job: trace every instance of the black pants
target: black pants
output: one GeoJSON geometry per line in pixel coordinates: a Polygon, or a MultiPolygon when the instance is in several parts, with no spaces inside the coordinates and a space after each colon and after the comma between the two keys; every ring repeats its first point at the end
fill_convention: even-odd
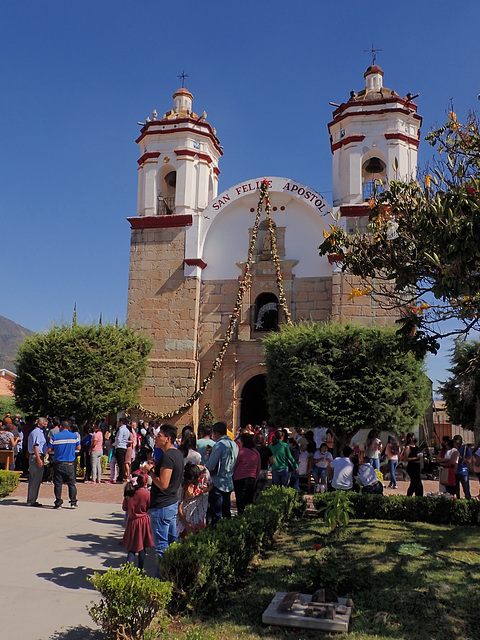
{"type": "Polygon", "coordinates": [[[243,513],[246,506],[253,503],[255,492],[255,487],[256,483],[255,478],[250,477],[238,480],[234,480],[234,487],[237,509],[239,514],[243,513]]]}
{"type": "Polygon", "coordinates": [[[119,482],[125,480],[125,466],[126,448],[115,448],[115,456],[117,461],[118,469],[118,476],[117,481],[119,482]]]}
{"type": "Polygon", "coordinates": [[[74,506],[77,502],[77,494],[75,472],[75,462],[71,463],[63,462],[55,462],[53,466],[53,477],[55,500],[55,506],[59,506],[63,503],[62,496],[62,489],[64,482],[68,487],[69,501],[74,506]]]}
{"type": "Polygon", "coordinates": [[[420,463],[408,463],[407,467],[407,471],[410,477],[410,484],[407,490],[407,496],[411,496],[415,494],[417,496],[423,496],[423,486],[421,481],[420,472],[420,463]]]}

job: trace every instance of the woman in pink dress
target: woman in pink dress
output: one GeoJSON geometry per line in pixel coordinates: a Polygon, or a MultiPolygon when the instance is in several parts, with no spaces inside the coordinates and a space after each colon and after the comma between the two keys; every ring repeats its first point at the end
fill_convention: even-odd
{"type": "Polygon", "coordinates": [[[146,549],[153,546],[153,542],[148,511],[150,504],[150,492],[145,488],[146,480],[146,474],[140,474],[137,478],[135,486],[132,482],[128,482],[124,491],[124,499],[122,505],[122,509],[127,512],[127,522],[122,544],[128,551],[127,562],[134,563],[135,554],[138,553],[138,568],[143,569],[146,552],[146,549]]]}

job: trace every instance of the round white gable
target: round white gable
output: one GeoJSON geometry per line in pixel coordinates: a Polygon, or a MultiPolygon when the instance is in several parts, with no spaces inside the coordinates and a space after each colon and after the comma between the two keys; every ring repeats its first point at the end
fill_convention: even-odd
{"type": "MultiPolygon", "coordinates": [[[[264,178],[258,178],[237,184],[216,197],[200,215],[197,242],[198,257],[207,265],[203,271],[202,278],[207,280],[236,279],[240,273],[237,263],[246,262],[249,245],[249,230],[253,227],[257,209],[260,185],[264,178]]],[[[316,191],[292,179],[277,177],[268,177],[270,202],[272,209],[272,217],[277,227],[285,227],[285,259],[299,262],[294,268],[294,274],[298,277],[323,277],[331,275],[332,268],[326,257],[319,257],[318,247],[323,241],[323,231],[333,223],[330,204],[316,191]]],[[[195,228],[187,230],[187,244],[193,249],[188,236],[195,233],[195,228]]],[[[267,218],[264,209],[260,220],[267,218]]]]}

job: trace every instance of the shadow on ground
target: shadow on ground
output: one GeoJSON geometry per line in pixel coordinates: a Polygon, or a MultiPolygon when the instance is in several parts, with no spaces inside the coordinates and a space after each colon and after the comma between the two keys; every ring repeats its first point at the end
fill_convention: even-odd
{"type": "Polygon", "coordinates": [[[53,567],[50,573],[37,573],[38,577],[42,578],[59,586],[70,589],[81,589],[95,590],[91,584],[86,578],[93,575],[93,569],[82,566],[77,567],[53,567]]]}
{"type": "Polygon", "coordinates": [[[105,634],[100,630],[94,630],[87,627],[81,625],[76,627],[67,628],[66,630],[55,632],[55,634],[51,636],[49,640],[105,640],[105,634]]]}

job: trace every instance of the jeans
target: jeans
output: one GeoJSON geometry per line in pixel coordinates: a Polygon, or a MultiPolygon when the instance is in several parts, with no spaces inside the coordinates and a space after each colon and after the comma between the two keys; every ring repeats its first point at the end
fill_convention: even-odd
{"type": "Polygon", "coordinates": [[[371,458],[365,457],[365,462],[367,462],[376,470],[380,471],[380,459],[379,457],[375,458],[371,458]]]}
{"type": "Polygon", "coordinates": [[[288,487],[289,483],[290,471],[286,468],[282,468],[274,471],[272,468],[272,484],[276,486],[283,486],[288,487]]]}
{"type": "Polygon", "coordinates": [[[322,484],[326,485],[328,476],[327,468],[323,468],[316,466],[314,466],[312,470],[312,474],[314,477],[316,485],[317,484],[322,484]]]}
{"type": "Polygon", "coordinates": [[[226,492],[220,491],[215,485],[209,493],[208,515],[212,524],[215,524],[223,518],[231,518],[230,503],[230,492],[226,492]]]}
{"type": "Polygon", "coordinates": [[[367,486],[363,487],[362,492],[362,493],[367,494],[383,494],[383,484],[378,481],[372,485],[367,486]]]}
{"type": "Polygon", "coordinates": [[[391,476],[390,483],[389,487],[397,487],[395,471],[398,464],[398,460],[389,460],[389,471],[391,476]]]}
{"type": "Polygon", "coordinates": [[[469,474],[456,474],[456,496],[458,500],[461,496],[460,495],[460,486],[462,486],[464,493],[466,499],[471,499],[471,496],[469,482],[469,474]]]}
{"type": "Polygon", "coordinates": [[[54,462],[53,469],[53,477],[55,500],[55,506],[60,506],[63,504],[62,495],[62,488],[64,483],[66,483],[68,487],[69,500],[72,506],[77,503],[77,491],[75,481],[76,481],[75,474],[75,462],[70,463],[64,462],[54,462]]]}
{"type": "MultiPolygon", "coordinates": [[[[149,511],[151,528],[155,551],[158,558],[162,558],[166,549],[172,543],[178,540],[177,536],[176,521],[178,510],[178,503],[176,502],[166,507],[154,508],[149,511]]],[[[159,577],[159,571],[157,568],[157,577],[159,577]]]]}
{"type": "Polygon", "coordinates": [[[291,474],[289,484],[290,487],[298,491],[300,490],[299,479],[299,473],[298,469],[296,470],[291,472],[291,474]]]}

